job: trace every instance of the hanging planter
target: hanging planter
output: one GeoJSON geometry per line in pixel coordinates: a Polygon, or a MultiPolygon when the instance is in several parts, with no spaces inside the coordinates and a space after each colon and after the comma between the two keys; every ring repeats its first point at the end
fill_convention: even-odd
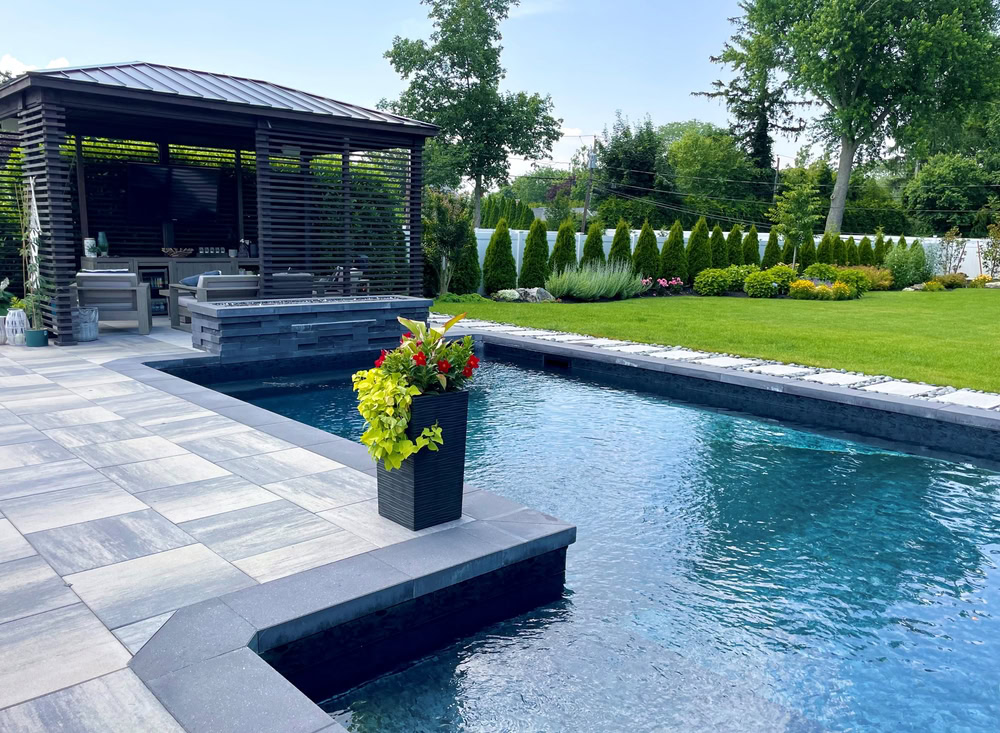
{"type": "Polygon", "coordinates": [[[464,389],[480,362],[474,355],[471,337],[447,343],[443,337],[446,331],[462,318],[464,314],[452,319],[439,330],[401,317],[399,321],[411,330],[402,337],[400,346],[390,352],[383,351],[373,368],[356,373],[352,379],[359,396],[359,411],[366,420],[366,430],[360,438],[377,464],[378,502],[379,514],[413,531],[461,518],[462,508],[468,404],[468,392],[464,389]]]}

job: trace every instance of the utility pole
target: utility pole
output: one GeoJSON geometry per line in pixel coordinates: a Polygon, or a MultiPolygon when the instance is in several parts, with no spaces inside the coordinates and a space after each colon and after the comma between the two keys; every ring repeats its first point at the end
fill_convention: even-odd
{"type": "Polygon", "coordinates": [[[591,196],[593,180],[593,174],[596,162],[596,135],[595,137],[589,157],[589,163],[588,186],[583,209],[581,233],[587,234],[587,217],[591,196]]]}
{"type": "Polygon", "coordinates": [[[780,156],[776,156],[775,160],[776,160],[775,172],[773,185],[772,202],[776,200],[778,184],[779,177],[780,163],[780,156]]]}

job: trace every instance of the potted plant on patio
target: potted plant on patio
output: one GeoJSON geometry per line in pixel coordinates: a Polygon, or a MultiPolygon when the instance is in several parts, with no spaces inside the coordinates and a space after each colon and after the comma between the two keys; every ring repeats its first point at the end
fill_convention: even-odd
{"type": "Polygon", "coordinates": [[[354,390],[358,392],[359,411],[366,421],[366,429],[360,438],[377,464],[378,502],[379,514],[414,531],[460,518],[462,506],[468,403],[468,392],[464,389],[479,365],[471,337],[447,342],[444,337],[446,331],[463,318],[463,314],[453,318],[439,328],[428,328],[425,324],[402,318],[397,319],[410,331],[402,336],[400,346],[391,351],[382,351],[373,368],[357,372],[353,377],[354,390]]]}

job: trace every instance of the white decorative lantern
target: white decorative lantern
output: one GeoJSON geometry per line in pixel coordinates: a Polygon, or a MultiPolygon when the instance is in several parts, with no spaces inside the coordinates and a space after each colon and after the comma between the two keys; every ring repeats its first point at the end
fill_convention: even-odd
{"type": "Polygon", "coordinates": [[[4,323],[7,343],[11,345],[25,345],[25,332],[28,327],[28,319],[23,309],[10,309],[7,314],[4,323]]]}

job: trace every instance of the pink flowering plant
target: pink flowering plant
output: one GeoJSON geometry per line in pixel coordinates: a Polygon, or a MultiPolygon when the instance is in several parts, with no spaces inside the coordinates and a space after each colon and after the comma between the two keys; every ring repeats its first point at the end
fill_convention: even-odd
{"type": "Polygon", "coordinates": [[[679,294],[683,289],[684,284],[681,279],[675,277],[670,279],[664,278],[642,278],[642,284],[647,288],[647,292],[652,295],[656,295],[679,294]]]}
{"type": "Polygon", "coordinates": [[[358,410],[366,421],[366,428],[361,438],[373,459],[382,462],[387,470],[398,468],[406,458],[424,448],[435,452],[444,441],[438,424],[426,428],[412,441],[406,434],[413,396],[462,390],[481,363],[473,353],[473,340],[469,335],[460,340],[447,341],[443,335],[466,314],[460,314],[439,328],[429,328],[426,324],[403,318],[397,320],[410,330],[403,335],[399,346],[391,351],[383,350],[372,368],[355,373],[352,379],[359,401],[358,410]]]}

